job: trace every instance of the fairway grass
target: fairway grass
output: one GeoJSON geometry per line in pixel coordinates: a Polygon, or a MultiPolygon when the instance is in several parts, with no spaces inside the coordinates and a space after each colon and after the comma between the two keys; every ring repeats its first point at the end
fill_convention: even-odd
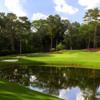
{"type": "Polygon", "coordinates": [[[29,90],[30,89],[17,85],[19,84],[13,83],[2,81],[0,81],[0,100],[61,100],[57,98],[52,96],[40,93],[35,91],[29,90]]]}
{"type": "Polygon", "coordinates": [[[9,65],[14,64],[26,65],[41,66],[49,66],[64,67],[70,67],[83,68],[87,68],[100,69],[100,52],[89,52],[78,50],[74,51],[76,50],[71,50],[73,51],[63,51],[48,53],[41,53],[25,54],[24,56],[24,54],[20,56],[12,56],[0,57],[0,66],[6,65],[7,64],[11,64],[9,65]],[[14,58],[17,61],[15,62],[14,63],[14,58]]]}

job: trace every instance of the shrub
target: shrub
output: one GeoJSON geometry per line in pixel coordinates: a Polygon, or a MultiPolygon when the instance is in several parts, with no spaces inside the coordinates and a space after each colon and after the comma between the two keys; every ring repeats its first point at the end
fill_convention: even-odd
{"type": "Polygon", "coordinates": [[[13,54],[17,54],[17,51],[7,50],[0,50],[0,56],[4,56],[13,54]]]}
{"type": "Polygon", "coordinates": [[[54,48],[50,49],[51,52],[56,51],[56,50],[57,49],[54,48]]]}
{"type": "Polygon", "coordinates": [[[56,50],[63,50],[64,49],[64,45],[61,43],[60,43],[56,46],[56,50]]]}

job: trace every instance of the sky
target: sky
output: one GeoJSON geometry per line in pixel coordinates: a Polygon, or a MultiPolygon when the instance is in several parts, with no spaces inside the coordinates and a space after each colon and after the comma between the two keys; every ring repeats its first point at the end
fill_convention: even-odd
{"type": "Polygon", "coordinates": [[[41,19],[46,19],[49,15],[53,15],[57,14],[61,16],[62,19],[67,19],[71,21],[72,22],[76,21],[81,23],[83,20],[83,16],[84,18],[85,12],[89,9],[91,9],[96,7],[100,8],[100,0],[0,0],[0,12],[4,12],[6,13],[10,12],[14,13],[18,16],[27,16],[30,20],[31,21],[41,19]]]}

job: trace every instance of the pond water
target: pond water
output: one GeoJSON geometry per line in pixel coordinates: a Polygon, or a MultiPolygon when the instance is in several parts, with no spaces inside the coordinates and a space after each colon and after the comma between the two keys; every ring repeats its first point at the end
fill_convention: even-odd
{"type": "Polygon", "coordinates": [[[26,87],[31,89],[34,90],[48,94],[56,96],[61,98],[65,100],[100,100],[100,70],[86,69],[69,68],[65,68],[47,67],[42,67],[24,66],[11,66],[8,68],[9,67],[1,69],[0,70],[0,81],[1,79],[6,80],[12,82],[16,82],[21,85],[26,86],[26,87]]]}

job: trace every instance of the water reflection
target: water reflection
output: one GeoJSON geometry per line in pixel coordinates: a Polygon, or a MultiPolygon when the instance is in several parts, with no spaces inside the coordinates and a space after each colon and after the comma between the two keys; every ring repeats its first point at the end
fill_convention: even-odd
{"type": "Polygon", "coordinates": [[[44,67],[22,66],[12,66],[9,68],[5,68],[0,70],[0,79],[3,79],[8,80],[12,82],[16,82],[20,84],[25,86],[29,86],[29,88],[34,90],[46,93],[53,95],[59,96],[59,97],[64,99],[65,100],[100,100],[100,70],[86,69],[67,68],[56,68],[52,67],[46,68],[48,67],[44,67]]]}

